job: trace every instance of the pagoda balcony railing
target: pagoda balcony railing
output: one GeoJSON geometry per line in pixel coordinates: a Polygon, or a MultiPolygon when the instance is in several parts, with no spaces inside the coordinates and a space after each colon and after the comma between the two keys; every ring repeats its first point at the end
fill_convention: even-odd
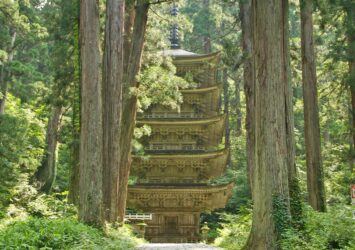
{"type": "Polygon", "coordinates": [[[196,145],[178,144],[151,144],[147,146],[146,145],[145,150],[156,151],[175,151],[179,150],[184,151],[204,151],[206,148],[204,146],[196,145]]]}
{"type": "Polygon", "coordinates": [[[152,113],[145,113],[139,116],[139,117],[146,118],[204,118],[204,115],[200,113],[190,112],[181,112],[177,113],[171,112],[156,112],[152,113]]]}

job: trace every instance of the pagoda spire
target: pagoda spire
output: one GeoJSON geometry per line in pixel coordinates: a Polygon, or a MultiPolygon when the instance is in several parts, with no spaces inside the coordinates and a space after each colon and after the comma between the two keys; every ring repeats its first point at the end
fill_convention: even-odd
{"type": "Polygon", "coordinates": [[[178,17],[179,10],[174,0],[173,6],[171,10],[171,16],[176,18],[173,18],[174,22],[171,26],[170,36],[171,48],[174,49],[178,49],[180,48],[179,41],[179,29],[178,24],[176,20],[177,15],[178,17]]]}

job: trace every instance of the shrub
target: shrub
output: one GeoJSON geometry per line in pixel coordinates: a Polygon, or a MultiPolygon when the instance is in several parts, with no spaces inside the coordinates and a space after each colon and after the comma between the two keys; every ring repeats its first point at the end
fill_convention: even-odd
{"type": "Polygon", "coordinates": [[[83,224],[71,218],[60,219],[38,218],[29,218],[24,221],[19,221],[11,223],[0,230],[0,249],[122,249],[126,250],[131,249],[138,243],[138,239],[134,238],[130,230],[126,227],[116,229],[108,228],[105,233],[100,230],[83,224]]]}
{"type": "Polygon", "coordinates": [[[215,240],[215,245],[222,248],[230,250],[242,249],[242,247],[246,244],[251,226],[251,210],[241,209],[240,213],[236,215],[226,214],[222,215],[223,219],[228,223],[223,224],[223,229],[219,230],[220,237],[215,240]]]}
{"type": "MultiPolygon", "coordinates": [[[[355,250],[355,240],[353,236],[355,229],[355,224],[351,217],[351,208],[344,206],[342,207],[329,207],[329,211],[325,213],[317,212],[308,207],[305,207],[304,221],[305,225],[303,230],[298,230],[291,228],[287,228],[282,232],[282,236],[279,242],[280,248],[286,250],[323,250],[334,249],[355,250]]],[[[234,250],[242,249],[247,241],[251,225],[251,213],[242,212],[241,214],[233,215],[229,215],[225,214],[224,217],[228,223],[224,224],[222,230],[220,230],[220,237],[216,239],[216,245],[223,248],[234,250]]]]}

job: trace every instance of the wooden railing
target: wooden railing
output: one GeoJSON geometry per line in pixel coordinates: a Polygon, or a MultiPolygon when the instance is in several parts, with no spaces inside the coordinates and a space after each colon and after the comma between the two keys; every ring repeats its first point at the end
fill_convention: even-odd
{"type": "Polygon", "coordinates": [[[141,117],[146,118],[202,118],[204,117],[203,114],[199,113],[189,112],[182,112],[178,113],[170,112],[155,112],[153,113],[145,113],[141,115],[141,117]]]}
{"type": "Polygon", "coordinates": [[[145,150],[164,151],[178,150],[185,151],[202,151],[206,149],[205,147],[197,145],[176,144],[175,144],[150,144],[145,147],[145,150]]]}

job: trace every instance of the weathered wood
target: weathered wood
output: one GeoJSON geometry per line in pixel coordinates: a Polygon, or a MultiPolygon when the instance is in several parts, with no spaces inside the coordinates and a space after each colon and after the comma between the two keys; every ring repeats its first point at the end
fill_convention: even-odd
{"type": "Polygon", "coordinates": [[[103,197],[106,220],[113,222],[117,220],[118,212],[119,175],[120,163],[120,154],[122,150],[122,144],[120,144],[121,123],[122,103],[123,69],[123,45],[124,41],[123,37],[124,27],[124,0],[106,0],[106,13],[105,36],[103,62],[103,79],[102,83],[103,125],[103,197]]]}
{"type": "Polygon", "coordinates": [[[312,16],[313,6],[313,0],[302,0],[300,5],[301,7],[301,27],[302,61],[302,75],[303,89],[304,111],[304,120],[305,142],[306,153],[307,175],[307,181],[308,199],[311,206],[318,211],[325,211],[325,200],[323,175],[320,134],[319,117],[317,91],[316,62],[314,49],[313,26],[312,16]]]}
{"type": "Polygon", "coordinates": [[[80,144],[80,151],[79,188],[80,192],[79,207],[79,219],[87,224],[100,225],[103,223],[102,208],[102,141],[103,136],[102,125],[102,104],[101,91],[102,91],[100,70],[101,64],[100,48],[99,39],[100,35],[99,14],[99,1],[95,0],[81,0],[80,5],[80,51],[81,73],[81,121],[80,144]]]}
{"type": "Polygon", "coordinates": [[[255,152],[255,164],[252,172],[253,212],[253,220],[251,232],[246,248],[255,250],[278,249],[277,241],[280,236],[280,225],[276,225],[275,217],[284,214],[283,224],[288,225],[289,206],[288,165],[293,160],[289,158],[291,154],[288,150],[288,139],[289,113],[287,104],[289,92],[288,69],[288,54],[286,50],[287,35],[286,28],[288,24],[287,19],[288,4],[287,0],[281,1],[272,0],[264,1],[252,0],[253,54],[252,58],[253,80],[255,88],[255,92],[253,100],[255,104],[255,136],[254,140],[255,152]]]}

